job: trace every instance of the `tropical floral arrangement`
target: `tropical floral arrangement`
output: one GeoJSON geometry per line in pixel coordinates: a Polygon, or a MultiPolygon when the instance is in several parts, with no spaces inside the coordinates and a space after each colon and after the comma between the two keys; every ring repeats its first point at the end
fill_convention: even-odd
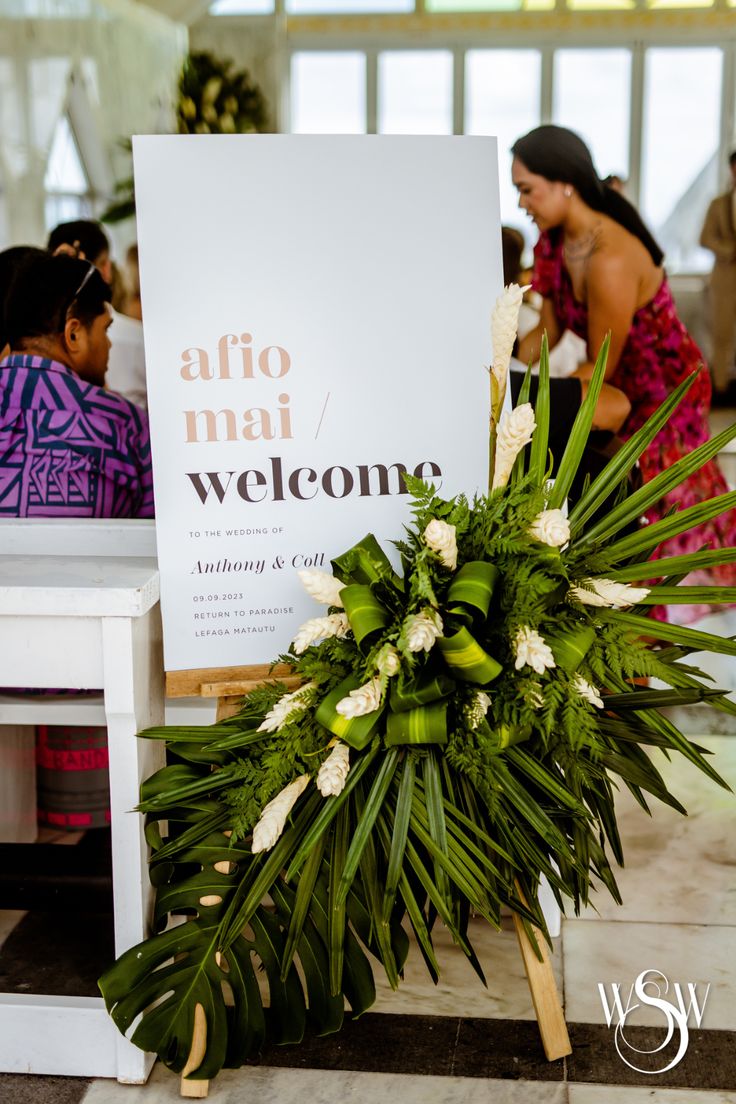
{"type": "Polygon", "coordinates": [[[268,129],[268,113],[266,103],[260,88],[253,80],[247,70],[235,70],[232,60],[218,58],[208,52],[198,52],[187,56],[180,78],[177,117],[179,134],[225,134],[262,132],[268,129]]]}
{"type": "MultiPolygon", "coordinates": [[[[225,134],[265,132],[270,130],[268,107],[260,87],[246,70],[234,70],[232,60],[220,59],[208,52],[198,52],[187,56],[179,77],[176,110],[177,131],[182,134],[225,134]]],[[[133,175],[128,176],[116,182],[114,188],[115,196],[101,216],[102,221],[110,224],[120,222],[135,216],[136,208],[133,175]]],[[[132,140],[126,139],[118,143],[128,154],[132,153],[132,140]]]]}
{"type": "Polygon", "coordinates": [[[412,933],[432,979],[440,977],[432,926],[441,921],[484,981],[468,928],[473,913],[498,928],[503,907],[547,935],[537,893],[544,874],[560,906],[580,910],[601,887],[621,901],[611,863],[623,861],[614,804],[614,791],[626,787],[647,812],[651,798],[686,812],[666,787],[655,758],[678,751],[720,785],[725,785],[700,748],[679,732],[662,707],[704,701],[732,713],[736,706],[685,660],[696,649],[736,655],[736,642],[647,617],[653,604],[735,601],[734,590],[682,584],[688,571],[736,559],[736,549],[717,549],[649,562],[659,542],[735,505],[735,492],[639,528],[634,524],[650,505],[715,454],[736,428],[707,443],[627,497],[627,474],[690,386],[687,379],[590,484],[566,516],[567,495],[582,457],[605,369],[605,345],[553,483],[548,478],[549,381],[546,349],[542,353],[537,409],[528,404],[528,376],[516,409],[501,413],[521,292],[512,286],[497,304],[494,326],[489,494],[443,500],[432,487],[409,477],[414,521],[398,543],[399,571],[371,535],[335,559],[332,572],[303,571],[302,584],[323,609],[299,630],[284,661],[300,685],[266,684],[247,695],[237,716],[206,728],[158,728],[141,735],[166,741],[169,764],[142,785],[156,897],[155,934],[123,955],[99,983],[116,1025],[178,1072],[188,1061],[196,1016],[206,1018],[206,1046],[193,1078],[212,1078],[222,1066],[239,1066],[269,1040],[297,1044],[308,1030],[324,1034],[341,1028],[346,1002],[358,1017],[375,998],[374,969],[381,966],[393,988],[399,985],[412,933]]]}

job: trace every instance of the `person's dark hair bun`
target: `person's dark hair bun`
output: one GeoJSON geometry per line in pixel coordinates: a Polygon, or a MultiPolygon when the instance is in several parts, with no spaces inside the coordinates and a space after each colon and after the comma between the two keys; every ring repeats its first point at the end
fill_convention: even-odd
{"type": "Polygon", "coordinates": [[[573,185],[588,206],[609,216],[640,240],[650,254],[655,265],[662,265],[664,254],[634,206],[614,189],[606,185],[599,179],[588,147],[578,135],[566,128],[550,124],[538,127],[516,141],[510,150],[531,172],[540,175],[551,181],[558,181],[573,185]]]}

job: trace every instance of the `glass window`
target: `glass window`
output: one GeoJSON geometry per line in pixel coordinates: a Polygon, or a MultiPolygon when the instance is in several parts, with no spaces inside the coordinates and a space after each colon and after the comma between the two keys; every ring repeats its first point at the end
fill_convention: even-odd
{"type": "Polygon", "coordinates": [[[452,100],[453,60],[450,51],[433,50],[416,51],[388,51],[380,54],[378,61],[378,133],[397,134],[452,134],[452,100]]]}
{"type": "Polygon", "coordinates": [[[64,115],[60,119],[54,132],[44,183],[46,193],[45,208],[45,222],[48,229],[62,222],[90,216],[92,212],[90,197],[90,186],[68,117],[64,115]]]}
{"type": "Polygon", "coordinates": [[[425,0],[426,11],[445,12],[478,11],[537,10],[552,10],[555,6],[555,0],[425,0]]]}
{"type": "Polygon", "coordinates": [[[699,247],[698,240],[708,202],[718,191],[722,51],[714,47],[652,48],[646,52],[642,171],[642,213],[665,252],[669,271],[706,272],[712,265],[712,256],[699,247]]]}
{"type": "Polygon", "coordinates": [[[209,14],[214,16],[223,15],[238,15],[271,14],[274,10],[274,0],[217,0],[209,7],[209,14]]]}
{"type": "Polygon", "coordinates": [[[662,8],[676,8],[680,7],[695,8],[712,7],[715,0],[647,0],[648,6],[655,9],[662,8]]]}
{"type": "Polygon", "coordinates": [[[567,8],[573,10],[600,10],[623,9],[632,9],[636,7],[636,0],[567,0],[567,8]]]}
{"type": "Polygon", "coordinates": [[[44,187],[48,191],[83,194],[89,190],[89,185],[76,142],[67,116],[62,116],[55,130],[45,176],[44,187]]]}
{"type": "Polygon", "coordinates": [[[498,139],[501,221],[522,230],[528,243],[537,238],[532,226],[518,206],[518,196],[511,182],[511,146],[515,140],[540,123],[541,55],[537,50],[470,50],[466,55],[465,133],[473,135],[496,135],[498,139]]]}
{"type": "Polygon", "coordinates": [[[523,6],[523,0],[425,0],[425,6],[428,11],[485,11],[520,10],[523,6]]]}
{"type": "Polygon", "coordinates": [[[414,0],[286,0],[286,11],[290,14],[330,13],[335,14],[354,14],[378,12],[401,13],[414,11],[414,0]]]}
{"type": "Polygon", "coordinates": [[[291,55],[291,132],[296,133],[366,133],[366,70],[365,55],[360,52],[302,52],[291,55]]]}
{"type": "Polygon", "coordinates": [[[590,148],[599,176],[604,177],[612,173],[625,178],[629,171],[630,96],[631,54],[627,49],[563,49],[554,52],[553,122],[578,132],[590,148]]]}

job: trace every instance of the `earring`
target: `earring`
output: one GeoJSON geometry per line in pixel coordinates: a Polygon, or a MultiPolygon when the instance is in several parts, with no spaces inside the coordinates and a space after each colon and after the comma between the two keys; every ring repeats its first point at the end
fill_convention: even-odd
{"type": "Polygon", "coordinates": [[[572,189],[569,185],[565,187],[564,192],[565,197],[569,199],[570,198],[572,197],[572,189]]]}

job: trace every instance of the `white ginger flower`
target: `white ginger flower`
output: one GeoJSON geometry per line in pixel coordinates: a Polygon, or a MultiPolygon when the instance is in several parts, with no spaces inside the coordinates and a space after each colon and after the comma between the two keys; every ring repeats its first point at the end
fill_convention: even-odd
{"type": "Polygon", "coordinates": [[[603,708],[604,703],[598,690],[581,676],[577,674],[573,681],[574,687],[581,697],[597,708],[603,708]]]}
{"type": "Polygon", "coordinates": [[[306,787],[310,779],[310,775],[304,774],[290,783],[274,798],[263,809],[259,820],[254,829],[251,848],[253,854],[271,849],[279,839],[284,829],[288,815],[299,797],[306,787]]]}
{"type": "Polygon", "coordinates": [[[491,329],[493,356],[491,371],[497,385],[497,410],[500,410],[505,394],[509,366],[517,333],[519,313],[525,289],[513,283],[506,287],[496,301],[492,316],[491,329]]]}
{"type": "Polygon", "coordinates": [[[350,719],[372,713],[380,707],[382,694],[380,678],[373,678],[361,686],[353,690],[344,698],[339,701],[335,707],[337,712],[342,716],[350,719]]]}
{"type": "Polygon", "coordinates": [[[423,538],[426,544],[430,549],[438,554],[444,566],[454,571],[457,566],[457,556],[456,527],[439,519],[433,519],[426,527],[423,534],[423,538]]]}
{"type": "Polygon", "coordinates": [[[533,408],[530,403],[524,403],[503,415],[500,422],[496,443],[494,472],[492,490],[506,486],[516,459],[521,450],[531,441],[536,425],[533,408]]]}
{"type": "Polygon", "coordinates": [[[571,587],[571,595],[581,603],[590,606],[623,609],[642,601],[650,592],[648,588],[634,587],[603,578],[593,579],[583,579],[583,585],[571,587]]]}
{"type": "Polygon", "coordinates": [[[317,774],[316,783],[319,792],[325,797],[339,794],[343,789],[350,769],[348,745],[338,741],[333,748],[331,753],[321,766],[317,774]]]}
{"type": "Polygon", "coordinates": [[[296,655],[300,655],[312,644],[332,636],[343,637],[348,634],[350,627],[346,613],[339,613],[311,619],[304,623],[299,629],[292,642],[296,655]]]}
{"type": "Polygon", "coordinates": [[[529,534],[537,540],[551,547],[560,548],[570,541],[570,526],[567,518],[561,509],[551,509],[542,511],[536,516],[529,529],[529,534]]]}
{"type": "Polygon", "coordinates": [[[401,664],[400,657],[396,649],[387,644],[381,651],[377,660],[377,666],[380,673],[389,679],[399,673],[401,664]]]}
{"type": "Polygon", "coordinates": [[[340,608],[344,605],[339,596],[345,584],[331,574],[317,569],[298,570],[297,573],[307,593],[317,601],[326,605],[340,608]]]}
{"type": "Polygon", "coordinates": [[[412,616],[406,621],[406,631],[407,647],[410,652],[430,651],[438,637],[442,635],[443,625],[441,618],[434,610],[427,608],[420,613],[412,616]]]}
{"type": "Polygon", "coordinates": [[[477,691],[473,700],[467,708],[467,715],[470,726],[474,731],[486,715],[491,705],[491,699],[489,695],[483,691],[477,691]]]}
{"type": "Polygon", "coordinates": [[[295,691],[284,695],[280,698],[266,715],[257,731],[272,733],[279,731],[292,715],[306,708],[309,703],[309,694],[316,684],[311,680],[295,691]]]}
{"type": "Polygon", "coordinates": [[[556,664],[551,650],[542,637],[537,631],[527,626],[518,629],[514,643],[516,656],[515,669],[519,670],[526,665],[531,666],[536,673],[542,675],[547,668],[555,668],[556,664]]]}

